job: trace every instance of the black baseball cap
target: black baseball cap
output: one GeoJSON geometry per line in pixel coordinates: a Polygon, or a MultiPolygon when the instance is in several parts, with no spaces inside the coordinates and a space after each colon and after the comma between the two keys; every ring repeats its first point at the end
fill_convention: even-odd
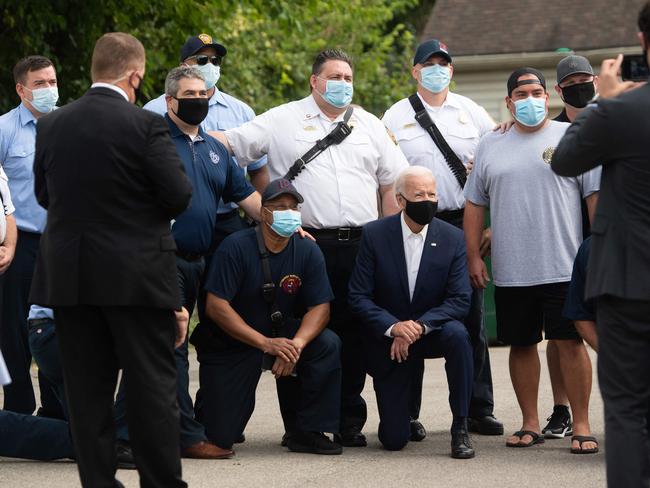
{"type": "Polygon", "coordinates": [[[224,57],[227,53],[226,47],[214,41],[210,35],[203,33],[196,36],[188,38],[184,45],[182,47],[180,53],[180,60],[181,62],[193,55],[203,48],[214,48],[218,56],[224,57]]]}
{"type": "Polygon", "coordinates": [[[291,182],[291,181],[285,178],[279,178],[270,182],[262,194],[262,202],[263,204],[284,194],[288,194],[294,196],[298,201],[298,203],[303,203],[304,199],[291,182]]]}
{"type": "Polygon", "coordinates": [[[533,68],[527,67],[522,67],[512,72],[512,73],[508,79],[507,84],[508,96],[510,97],[513,90],[519,86],[527,84],[540,84],[546,91],[546,84],[545,79],[542,73],[538,70],[533,68]],[[519,81],[520,77],[527,74],[531,74],[537,77],[538,80],[530,79],[519,81]]]}
{"type": "Polygon", "coordinates": [[[588,59],[582,56],[575,55],[571,55],[562,59],[557,66],[557,83],[560,83],[569,76],[575,74],[584,74],[594,76],[594,71],[588,59]]]}
{"type": "Polygon", "coordinates": [[[420,44],[417,48],[413,61],[413,65],[420,64],[424,62],[432,56],[437,55],[444,57],[450,64],[452,60],[446,45],[437,39],[430,39],[420,44]]]}

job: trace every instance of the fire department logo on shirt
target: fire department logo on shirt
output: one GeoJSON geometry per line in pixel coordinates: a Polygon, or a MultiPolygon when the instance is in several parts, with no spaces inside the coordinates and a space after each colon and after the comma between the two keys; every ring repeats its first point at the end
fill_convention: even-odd
{"type": "Polygon", "coordinates": [[[210,151],[209,155],[211,160],[214,165],[218,164],[220,160],[219,155],[212,151],[210,151]]]}
{"type": "Polygon", "coordinates": [[[548,147],[543,151],[542,158],[545,163],[550,164],[555,150],[556,149],[552,147],[548,147]]]}
{"type": "Polygon", "coordinates": [[[297,294],[302,282],[299,276],[291,274],[292,275],[287,275],[282,278],[280,282],[280,288],[286,293],[292,295],[297,294]]]}

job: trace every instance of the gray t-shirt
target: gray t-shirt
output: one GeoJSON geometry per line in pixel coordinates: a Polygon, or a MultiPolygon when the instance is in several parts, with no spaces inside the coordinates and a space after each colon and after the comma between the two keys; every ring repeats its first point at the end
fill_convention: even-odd
{"type": "Polygon", "coordinates": [[[547,126],[533,133],[522,133],[514,127],[504,134],[493,132],[484,135],[477,148],[474,166],[465,188],[465,198],[477,205],[490,207],[492,234],[492,266],[494,282],[496,286],[527,286],[570,281],[573,262],[582,239],[581,199],[599,190],[601,167],[577,177],[561,177],[552,172],[550,165],[552,154],[570,124],[550,121],[547,126]]]}

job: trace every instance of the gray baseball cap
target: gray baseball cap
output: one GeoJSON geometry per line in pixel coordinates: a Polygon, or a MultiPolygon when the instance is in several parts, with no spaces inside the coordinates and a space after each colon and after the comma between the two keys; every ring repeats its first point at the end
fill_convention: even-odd
{"type": "Polygon", "coordinates": [[[594,75],[593,69],[588,59],[582,56],[575,55],[571,55],[562,59],[557,66],[557,84],[561,83],[567,77],[574,74],[583,74],[594,75]]]}

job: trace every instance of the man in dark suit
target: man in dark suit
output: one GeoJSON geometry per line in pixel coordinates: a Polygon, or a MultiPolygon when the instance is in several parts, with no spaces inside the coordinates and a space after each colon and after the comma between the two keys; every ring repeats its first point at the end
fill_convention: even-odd
{"type": "MultiPolygon", "coordinates": [[[[599,346],[598,369],[600,386],[605,406],[605,424],[608,485],[619,487],[650,486],[650,444],[648,423],[650,398],[650,289],[648,277],[650,273],[650,158],[650,86],[618,81],[617,74],[622,62],[622,54],[615,60],[605,60],[601,68],[598,106],[588,109],[578,116],[555,151],[551,169],[563,176],[573,176],[603,164],[600,196],[592,229],[592,245],[588,266],[586,298],[596,298],[596,317],[599,346]]],[[[650,45],[650,2],[646,2],[639,15],[639,37],[646,56],[650,45]]]]}
{"type": "Polygon", "coordinates": [[[473,458],[474,454],[467,428],[467,419],[473,379],[473,354],[469,335],[463,323],[470,306],[471,289],[466,264],[465,247],[462,230],[436,218],[437,199],[435,178],[428,168],[413,166],[404,170],[395,182],[395,191],[402,213],[364,225],[360,250],[350,283],[349,303],[352,311],[360,319],[364,330],[364,352],[369,374],[373,377],[380,417],[379,439],[387,450],[401,450],[410,439],[409,402],[414,369],[422,358],[445,357],[450,395],[450,404],[453,415],[451,456],[455,458],[473,458]]]}
{"type": "Polygon", "coordinates": [[[170,220],[187,208],[192,191],[163,118],[134,106],[145,71],[145,53],[142,44],[130,34],[108,33],[97,40],[92,57],[92,87],[82,98],[40,119],[38,126],[34,169],[37,200],[48,212],[30,300],[54,309],[70,415],[70,424],[83,487],[121,486],[114,478],[116,469],[115,430],[112,411],[118,369],[123,370],[128,406],[128,425],[142,487],[182,487],[179,445],[179,415],[176,400],[176,373],[173,353],[174,343],[184,340],[188,313],[173,314],[181,305],[175,262],[175,243],[170,231],[170,220]]]}

